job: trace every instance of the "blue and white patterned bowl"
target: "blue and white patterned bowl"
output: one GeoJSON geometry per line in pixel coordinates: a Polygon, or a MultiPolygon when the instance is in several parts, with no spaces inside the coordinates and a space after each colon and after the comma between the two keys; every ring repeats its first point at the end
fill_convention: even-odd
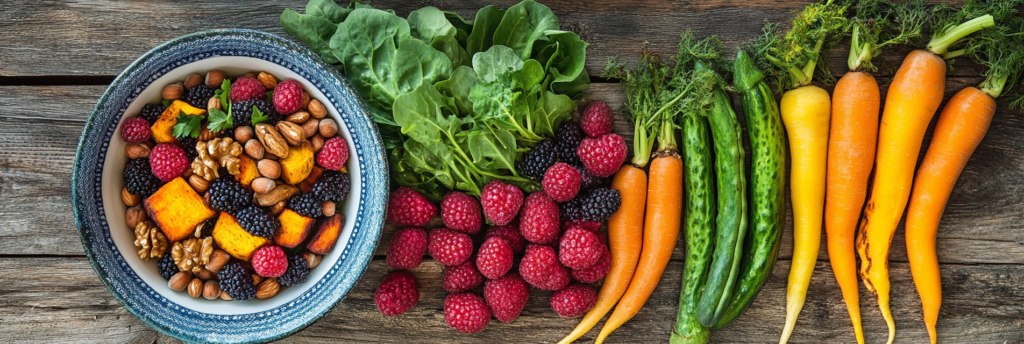
{"type": "Polygon", "coordinates": [[[271,34],[249,30],[219,30],[201,32],[177,38],[146,53],[119,75],[99,100],[83,132],[76,157],[72,186],[75,216],[85,251],[101,279],[118,301],[137,317],[163,333],[190,342],[258,342],[279,339],[296,332],[322,318],[351,290],[371,259],[383,226],[388,190],[388,166],[380,136],[364,105],[343,76],[308,49],[271,34]],[[335,248],[310,275],[306,282],[283,290],[275,298],[245,302],[196,299],[169,289],[165,280],[160,277],[154,261],[144,262],[136,254],[133,231],[123,221],[126,208],[119,195],[123,186],[122,171],[127,159],[123,152],[126,144],[117,133],[123,120],[138,113],[144,104],[160,101],[162,88],[194,72],[203,72],[217,68],[233,76],[252,71],[266,71],[281,79],[292,78],[298,80],[312,97],[324,103],[330,116],[340,124],[340,133],[349,143],[351,158],[348,167],[352,181],[352,190],[346,202],[337,208],[347,216],[343,231],[335,248]]]}

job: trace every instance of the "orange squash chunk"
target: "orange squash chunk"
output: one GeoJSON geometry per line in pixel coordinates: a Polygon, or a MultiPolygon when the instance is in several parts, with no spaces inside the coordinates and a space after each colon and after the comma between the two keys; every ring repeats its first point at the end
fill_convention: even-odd
{"type": "Polygon", "coordinates": [[[175,242],[194,234],[196,226],[217,214],[207,206],[204,201],[183,178],[178,177],[164,185],[155,193],[143,202],[149,218],[154,220],[167,238],[169,242],[175,242]]]}
{"type": "Polygon", "coordinates": [[[234,177],[240,183],[247,187],[249,187],[254,179],[260,176],[260,174],[257,168],[257,164],[255,160],[251,159],[247,154],[242,154],[239,156],[240,160],[240,173],[234,177]]]}
{"type": "Polygon", "coordinates": [[[301,244],[308,236],[316,221],[314,218],[304,217],[289,209],[284,209],[278,218],[281,224],[281,228],[276,233],[273,240],[280,246],[288,248],[293,248],[301,244]]]}
{"type": "Polygon", "coordinates": [[[314,165],[314,152],[311,148],[303,146],[291,146],[289,149],[289,155],[279,161],[282,169],[281,179],[288,184],[294,185],[299,183],[306,179],[310,174],[314,165]]]}
{"type": "Polygon", "coordinates": [[[235,258],[245,261],[249,261],[254,252],[259,248],[270,243],[269,239],[256,236],[249,233],[237,222],[235,218],[226,212],[222,212],[216,224],[212,235],[215,242],[219,247],[235,258]]]}
{"type": "Polygon", "coordinates": [[[296,185],[303,193],[308,193],[312,192],[312,187],[315,182],[319,179],[322,174],[324,170],[323,168],[318,166],[314,165],[310,173],[305,180],[296,185]]]}
{"type": "Polygon", "coordinates": [[[318,224],[314,235],[306,247],[311,252],[322,255],[329,253],[333,250],[339,237],[343,226],[344,218],[339,212],[334,215],[322,221],[318,224]]]}
{"type": "Polygon", "coordinates": [[[177,117],[183,112],[187,115],[204,115],[207,110],[194,107],[180,100],[175,100],[161,115],[159,119],[151,126],[152,138],[158,143],[174,143],[178,141],[172,136],[172,128],[177,122],[177,117]]]}

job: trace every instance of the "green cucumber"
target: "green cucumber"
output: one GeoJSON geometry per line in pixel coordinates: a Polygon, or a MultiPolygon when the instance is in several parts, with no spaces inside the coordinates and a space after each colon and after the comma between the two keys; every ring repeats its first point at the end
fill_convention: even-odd
{"type": "Polygon", "coordinates": [[[741,264],[741,271],[734,295],[723,316],[714,323],[714,328],[721,328],[742,314],[753,301],[771,274],[777,259],[785,217],[785,206],[784,193],[786,170],[785,139],[778,106],[768,85],[763,80],[765,75],[753,65],[753,60],[741,49],[734,64],[734,84],[742,96],[742,103],[752,151],[752,163],[750,177],[750,199],[749,220],[751,233],[744,244],[744,253],[741,264]]]}

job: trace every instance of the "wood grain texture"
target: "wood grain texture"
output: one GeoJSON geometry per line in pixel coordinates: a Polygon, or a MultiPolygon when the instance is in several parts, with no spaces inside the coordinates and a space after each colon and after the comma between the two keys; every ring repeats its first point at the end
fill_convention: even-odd
{"type": "MultiPolygon", "coordinates": [[[[53,257],[49,258],[0,258],[0,333],[5,333],[5,341],[24,343],[51,343],[174,342],[172,338],[160,335],[130,314],[113,299],[84,258],[53,257]]],[[[549,309],[549,292],[533,290],[527,306],[516,321],[507,324],[493,320],[485,331],[471,335],[461,334],[447,327],[443,319],[443,300],[446,293],[440,285],[442,267],[434,261],[426,261],[413,271],[419,282],[421,303],[402,316],[386,318],[376,310],[372,295],[378,283],[389,270],[383,260],[377,259],[345,300],[325,319],[283,341],[291,343],[359,342],[392,343],[554,343],[570,331],[579,319],[563,319],[549,309]]],[[[1024,288],[1024,267],[1017,265],[968,265],[948,264],[943,267],[944,302],[938,329],[941,343],[1019,343],[1024,341],[1024,288]]],[[[843,302],[830,268],[819,261],[810,285],[808,297],[793,338],[792,343],[853,342],[853,334],[843,302]]],[[[762,293],[747,312],[727,328],[712,332],[712,343],[765,343],[777,341],[784,319],[784,294],[789,262],[780,262],[762,293]]],[[[674,323],[682,262],[672,261],[650,300],[637,316],[609,337],[610,342],[665,343],[674,323]]],[[[918,343],[928,340],[907,263],[892,264],[893,304],[898,343],[918,343]]],[[[883,341],[888,333],[871,296],[861,288],[866,340],[872,343],[883,341]]],[[[595,329],[579,342],[591,342],[597,333],[595,329]]]]}

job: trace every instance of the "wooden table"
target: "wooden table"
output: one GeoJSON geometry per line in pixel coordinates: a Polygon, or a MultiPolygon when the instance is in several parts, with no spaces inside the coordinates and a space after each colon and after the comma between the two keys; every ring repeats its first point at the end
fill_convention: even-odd
{"type": "MultiPolygon", "coordinates": [[[[70,181],[75,149],[85,120],[104,89],[123,68],[146,51],[179,35],[213,28],[250,28],[285,35],[277,21],[284,7],[303,8],[303,0],[230,2],[226,0],[169,2],[41,1],[8,0],[0,8],[0,163],[0,334],[1,342],[174,342],[133,317],[106,290],[84,256],[71,211],[70,181]]],[[[1024,343],[1024,139],[1024,121],[1002,101],[989,133],[968,164],[950,200],[938,238],[944,294],[938,335],[947,343],[1024,343]]],[[[607,58],[618,55],[633,62],[643,40],[653,49],[672,54],[681,31],[691,30],[699,37],[718,34],[729,48],[753,41],[764,20],[787,21],[792,11],[806,5],[807,0],[681,1],[600,0],[588,2],[545,0],[561,20],[562,28],[576,31],[588,43],[587,72],[598,76],[607,58]]],[[[571,330],[579,319],[562,319],[549,309],[548,292],[534,291],[523,314],[510,325],[493,321],[485,332],[466,336],[448,328],[443,321],[442,301],[446,293],[440,286],[441,265],[429,259],[413,271],[420,281],[421,302],[402,317],[383,317],[376,309],[371,295],[388,269],[380,249],[360,283],[328,317],[285,341],[294,342],[556,342],[571,330]]],[[[793,343],[854,343],[853,332],[823,245],[805,305],[793,337],[793,343]]],[[[792,249],[792,224],[789,220],[777,268],[751,309],[727,328],[712,333],[713,343],[764,343],[777,341],[783,324],[786,282],[792,249]]],[[[609,338],[612,342],[666,342],[674,322],[684,256],[682,238],[661,283],[640,313],[609,338]]],[[[918,297],[909,273],[902,227],[894,238],[891,255],[892,299],[898,343],[927,342],[918,297]]],[[[417,7],[432,5],[471,18],[487,1],[432,0],[411,2],[388,0],[373,3],[379,8],[393,8],[403,17],[417,7]]],[[[865,335],[870,343],[883,342],[887,332],[873,297],[861,287],[865,335]]],[[[947,81],[947,99],[957,90],[981,82],[979,67],[959,60],[947,81]]],[[[606,101],[615,108],[624,100],[617,84],[595,79],[586,99],[606,101]]],[[[909,49],[897,49],[877,59],[887,67],[876,74],[884,83],[909,49]]],[[[845,47],[832,55],[832,71],[845,73],[845,47]]],[[[632,128],[620,118],[615,130],[629,138],[632,128]]],[[[506,8],[517,1],[503,0],[498,5],[506,8]]],[[[389,226],[382,238],[386,240],[395,229],[389,226]]],[[[595,329],[583,341],[593,340],[595,329]]]]}

